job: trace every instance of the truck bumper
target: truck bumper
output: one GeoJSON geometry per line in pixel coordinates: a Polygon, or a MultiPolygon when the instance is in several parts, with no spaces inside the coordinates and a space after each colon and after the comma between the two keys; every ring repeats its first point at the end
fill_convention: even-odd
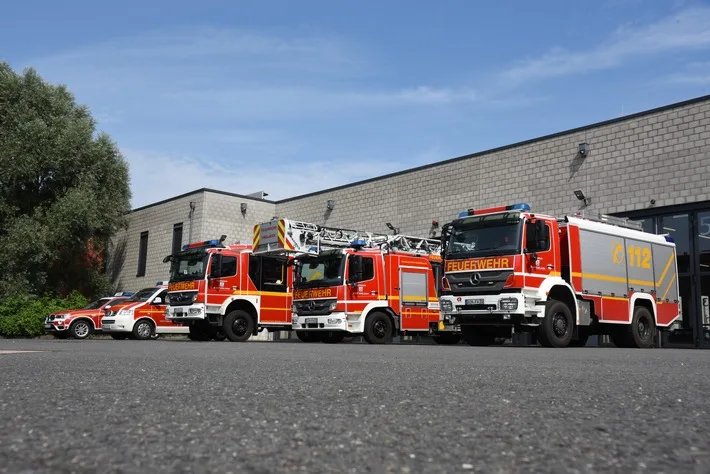
{"type": "Polygon", "coordinates": [[[492,324],[507,325],[524,324],[532,321],[541,315],[541,307],[535,305],[536,300],[519,293],[506,293],[497,295],[471,296],[444,296],[440,298],[441,317],[444,322],[450,324],[492,324]]]}
{"type": "Polygon", "coordinates": [[[300,316],[293,313],[292,320],[292,330],[317,331],[343,331],[351,333],[359,333],[363,331],[362,327],[361,314],[357,313],[334,312],[328,315],[310,316],[300,316]]]}
{"type": "Polygon", "coordinates": [[[179,324],[183,322],[187,323],[191,321],[202,320],[207,318],[206,308],[204,304],[199,303],[187,306],[168,306],[166,313],[166,318],[174,323],[179,324]]]}

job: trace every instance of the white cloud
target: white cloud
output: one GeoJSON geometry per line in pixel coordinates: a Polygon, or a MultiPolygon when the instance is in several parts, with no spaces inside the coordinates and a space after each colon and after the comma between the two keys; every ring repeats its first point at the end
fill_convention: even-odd
{"type": "Polygon", "coordinates": [[[526,60],[504,72],[501,77],[517,84],[532,80],[585,73],[612,68],[639,57],[656,55],[681,51],[706,49],[710,47],[710,7],[700,7],[684,10],[672,16],[646,26],[625,26],[618,29],[609,39],[599,46],[589,50],[571,51],[557,47],[540,57],[526,60]]]}
{"type": "Polygon", "coordinates": [[[131,183],[133,190],[133,207],[139,207],[186,192],[204,187],[241,194],[248,194],[262,190],[269,193],[269,199],[278,200],[378,176],[411,167],[441,160],[444,156],[438,148],[432,148],[408,158],[406,163],[384,156],[372,156],[365,158],[339,160],[335,161],[309,160],[293,161],[274,167],[264,163],[258,159],[245,159],[241,163],[230,166],[185,156],[179,157],[139,150],[125,149],[121,152],[130,164],[131,183]]]}
{"type": "Polygon", "coordinates": [[[702,63],[694,63],[690,64],[680,72],[666,76],[661,82],[668,84],[690,85],[697,86],[705,86],[710,85],[710,62],[706,62],[702,63]]]}

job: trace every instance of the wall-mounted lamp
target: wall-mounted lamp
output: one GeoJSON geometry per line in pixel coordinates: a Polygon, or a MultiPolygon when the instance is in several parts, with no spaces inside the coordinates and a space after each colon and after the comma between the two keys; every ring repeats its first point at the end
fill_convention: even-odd
{"type": "Polygon", "coordinates": [[[240,207],[242,215],[245,215],[247,211],[247,203],[243,202],[240,205],[240,207]]]}
{"type": "Polygon", "coordinates": [[[388,222],[384,225],[388,226],[386,227],[391,230],[396,236],[399,232],[399,229],[393,226],[391,223],[388,222]]]}
{"type": "Polygon", "coordinates": [[[334,207],[334,201],[332,200],[328,200],[327,203],[327,210],[332,211],[334,207]]]}
{"type": "Polygon", "coordinates": [[[589,151],[589,144],[585,142],[579,144],[578,149],[579,154],[584,157],[587,156],[587,155],[589,151]]]}
{"type": "Polygon", "coordinates": [[[591,198],[586,197],[583,191],[578,189],[574,191],[576,198],[584,203],[584,206],[588,206],[591,202],[591,198]]]}
{"type": "Polygon", "coordinates": [[[189,207],[191,211],[194,211],[196,207],[196,203],[194,201],[190,201],[192,202],[189,202],[189,207]]]}

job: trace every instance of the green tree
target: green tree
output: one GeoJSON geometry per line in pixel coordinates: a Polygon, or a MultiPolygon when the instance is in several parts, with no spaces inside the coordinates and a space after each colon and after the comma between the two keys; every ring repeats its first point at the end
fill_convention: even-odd
{"type": "Polygon", "coordinates": [[[87,108],[76,103],[74,97],[64,86],[46,83],[32,68],[16,74],[4,61],[0,64],[0,297],[22,294],[53,294],[66,295],[74,289],[89,297],[111,288],[104,274],[104,253],[109,239],[125,222],[125,216],[130,207],[130,192],[128,166],[115,144],[106,134],[97,132],[96,124],[87,108]]]}

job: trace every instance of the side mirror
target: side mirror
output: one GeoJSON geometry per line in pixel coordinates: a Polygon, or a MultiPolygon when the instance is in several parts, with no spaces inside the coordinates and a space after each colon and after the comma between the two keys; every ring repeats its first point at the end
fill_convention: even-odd
{"type": "Polygon", "coordinates": [[[161,297],[157,297],[153,299],[152,304],[154,305],[158,305],[163,303],[163,301],[161,297]]]}
{"type": "Polygon", "coordinates": [[[220,254],[214,254],[212,257],[209,278],[219,278],[221,275],[220,269],[221,271],[222,255],[220,254]]]}

